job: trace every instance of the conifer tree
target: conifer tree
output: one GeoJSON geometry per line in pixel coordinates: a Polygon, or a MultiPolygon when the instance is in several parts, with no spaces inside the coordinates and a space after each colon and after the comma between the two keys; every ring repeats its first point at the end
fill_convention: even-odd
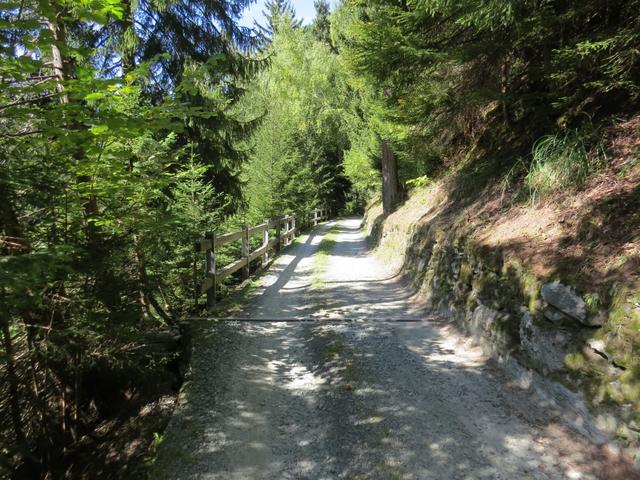
{"type": "Polygon", "coordinates": [[[314,6],[316,15],[312,27],[312,31],[316,39],[329,45],[331,45],[330,30],[330,22],[329,18],[330,14],[330,3],[326,0],[314,0],[314,6]]]}
{"type": "Polygon", "coordinates": [[[265,8],[262,13],[266,21],[265,25],[256,24],[263,37],[263,41],[268,42],[279,29],[285,26],[290,26],[294,28],[299,28],[302,24],[302,20],[296,18],[295,10],[291,4],[290,0],[268,0],[265,4],[265,8]]]}
{"type": "Polygon", "coordinates": [[[193,243],[204,232],[218,226],[241,202],[238,174],[244,155],[238,142],[251,131],[252,121],[240,121],[231,113],[257,63],[247,58],[253,37],[234,22],[247,2],[210,1],[157,3],[98,0],[91,2],[62,1],[46,2],[28,1],[0,5],[0,19],[7,28],[0,32],[0,243],[0,356],[9,381],[0,385],[0,396],[11,400],[0,405],[1,415],[12,420],[0,427],[0,444],[6,447],[0,467],[19,471],[24,478],[78,476],[71,446],[111,413],[106,390],[119,394],[125,387],[114,372],[126,371],[132,384],[141,384],[166,358],[150,358],[143,350],[145,332],[176,322],[171,314],[193,307],[192,277],[193,243]],[[103,390],[94,381],[97,367],[106,373],[103,390]]]}

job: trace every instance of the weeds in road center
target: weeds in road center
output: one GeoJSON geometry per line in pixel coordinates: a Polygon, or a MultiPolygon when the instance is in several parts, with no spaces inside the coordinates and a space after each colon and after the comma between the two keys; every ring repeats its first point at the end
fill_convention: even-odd
{"type": "Polygon", "coordinates": [[[312,287],[315,289],[321,289],[324,285],[323,276],[327,270],[329,263],[329,258],[335,245],[338,234],[338,226],[336,225],[330,228],[324,236],[314,256],[314,259],[312,275],[312,287]]]}

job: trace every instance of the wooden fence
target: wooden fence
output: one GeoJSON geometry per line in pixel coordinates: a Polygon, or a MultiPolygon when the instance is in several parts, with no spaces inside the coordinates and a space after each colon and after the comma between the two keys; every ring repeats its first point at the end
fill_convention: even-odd
{"type": "Polygon", "coordinates": [[[196,252],[205,252],[205,278],[199,278],[197,265],[194,261],[195,298],[197,303],[202,294],[206,292],[207,300],[207,307],[213,306],[216,301],[218,286],[221,281],[236,272],[242,269],[242,279],[249,278],[249,270],[251,262],[260,259],[263,266],[269,261],[269,252],[273,249],[277,253],[282,245],[289,245],[301,229],[316,226],[319,222],[328,219],[329,211],[325,208],[317,208],[303,214],[295,214],[269,220],[265,220],[262,224],[251,227],[245,226],[239,231],[218,235],[214,232],[206,234],[204,238],[194,244],[196,252]],[[218,267],[216,261],[216,252],[219,247],[237,241],[242,241],[241,258],[223,267],[218,267]],[[262,244],[255,251],[250,251],[250,238],[259,234],[262,234],[262,244]],[[270,230],[275,230],[275,236],[270,239],[270,230]]]}

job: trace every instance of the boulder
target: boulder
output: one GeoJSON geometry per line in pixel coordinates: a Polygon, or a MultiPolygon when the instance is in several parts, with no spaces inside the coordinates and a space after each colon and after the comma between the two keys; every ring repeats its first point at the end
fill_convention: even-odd
{"type": "Polygon", "coordinates": [[[543,314],[544,318],[548,320],[553,323],[558,323],[568,318],[568,317],[558,310],[549,306],[544,309],[543,314]]]}
{"type": "Polygon", "coordinates": [[[520,328],[520,340],[522,349],[527,355],[531,359],[542,367],[543,373],[565,370],[564,360],[567,354],[571,353],[576,349],[572,347],[572,340],[567,332],[563,332],[547,328],[543,328],[535,324],[531,315],[528,311],[525,311],[521,317],[520,328]]]}
{"type": "Polygon", "coordinates": [[[486,306],[479,304],[472,313],[471,320],[471,326],[473,333],[485,336],[490,336],[492,328],[498,314],[499,313],[495,310],[486,306]]]}
{"type": "Polygon", "coordinates": [[[586,304],[573,290],[557,281],[542,285],[541,294],[544,301],[562,313],[586,325],[591,326],[587,316],[586,304]]]}
{"type": "MultiPolygon", "coordinates": [[[[620,375],[624,370],[613,362],[609,354],[606,350],[606,345],[602,340],[590,339],[586,341],[585,349],[582,350],[584,357],[601,370],[609,375],[620,375]]],[[[610,382],[610,386],[619,390],[616,384],[610,382]]]]}
{"type": "Polygon", "coordinates": [[[592,339],[590,339],[586,341],[586,345],[596,352],[597,353],[606,359],[609,359],[609,355],[606,351],[606,347],[604,341],[600,340],[592,339]]]}

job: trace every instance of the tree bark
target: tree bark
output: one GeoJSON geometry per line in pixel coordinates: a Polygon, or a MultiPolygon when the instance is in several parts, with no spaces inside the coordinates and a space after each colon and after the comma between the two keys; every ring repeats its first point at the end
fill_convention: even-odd
{"type": "Polygon", "coordinates": [[[151,318],[150,303],[147,294],[148,282],[145,258],[140,239],[139,234],[133,234],[134,256],[134,260],[138,276],[138,299],[141,310],[141,316],[143,320],[147,321],[151,318]]]}
{"type": "MultiPolygon", "coordinates": [[[[19,444],[24,445],[26,441],[21,413],[19,388],[20,382],[15,359],[15,350],[11,335],[9,310],[4,302],[4,287],[0,286],[0,327],[6,359],[7,377],[7,382],[9,390],[9,401],[14,432],[16,440],[19,444]]],[[[31,247],[25,236],[12,202],[11,192],[4,181],[0,178],[0,196],[3,200],[0,204],[0,255],[19,255],[28,253],[31,247]]]]}
{"type": "MultiPolygon", "coordinates": [[[[48,27],[57,43],[51,44],[52,61],[52,65],[56,79],[57,77],[57,90],[61,95],[60,99],[61,103],[65,104],[69,103],[69,98],[65,91],[64,81],[70,77],[69,70],[69,64],[64,59],[59,44],[64,44],[66,40],[66,33],[63,22],[58,21],[48,21],[48,27]]],[[[62,16],[63,11],[57,7],[57,17],[62,16]]],[[[54,3],[54,8],[59,6],[54,3]]]]}
{"type": "Polygon", "coordinates": [[[26,439],[22,422],[19,395],[19,381],[16,368],[13,344],[10,329],[8,316],[0,310],[0,328],[2,332],[3,342],[3,346],[5,351],[7,370],[7,378],[9,390],[9,399],[11,412],[11,416],[16,440],[21,445],[25,445],[26,439]]]}
{"type": "Polygon", "coordinates": [[[167,325],[175,325],[175,321],[159,304],[152,294],[149,294],[148,297],[149,302],[153,307],[154,309],[162,319],[164,319],[167,325]]]}
{"type": "Polygon", "coordinates": [[[383,210],[385,214],[389,214],[393,212],[395,208],[400,202],[401,197],[400,192],[396,159],[389,145],[388,141],[384,140],[382,144],[382,166],[383,188],[383,210]]]}
{"type": "Polygon", "coordinates": [[[30,247],[28,242],[24,235],[14,208],[11,202],[11,193],[2,179],[0,179],[0,196],[3,200],[0,203],[0,234],[5,233],[0,243],[0,254],[6,255],[13,254],[25,253],[29,251],[30,247]]]}
{"type": "MultiPolygon", "coordinates": [[[[60,99],[61,104],[69,104],[71,101],[65,87],[64,82],[73,79],[73,70],[72,65],[68,59],[65,59],[58,45],[62,45],[66,44],[66,31],[64,22],[62,19],[66,12],[65,8],[56,2],[51,2],[56,12],[56,19],[48,21],[48,27],[57,43],[52,44],[51,48],[52,60],[52,65],[55,75],[58,80],[57,86],[58,92],[61,94],[60,99]]],[[[82,204],[86,220],[86,224],[85,231],[89,248],[95,253],[100,245],[99,235],[99,231],[92,219],[98,211],[97,199],[94,194],[83,195],[82,204]]],[[[72,156],[79,162],[85,161],[85,152],[83,146],[78,146],[72,156]]],[[[81,184],[90,184],[94,178],[90,175],[77,175],[77,182],[81,184]]],[[[86,127],[75,122],[73,122],[67,127],[72,130],[80,130],[86,127]]]]}

